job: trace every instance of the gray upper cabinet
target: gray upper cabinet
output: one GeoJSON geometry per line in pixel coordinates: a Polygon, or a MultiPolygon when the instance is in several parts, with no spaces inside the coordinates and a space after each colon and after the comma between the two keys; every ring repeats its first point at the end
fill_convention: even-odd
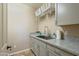
{"type": "Polygon", "coordinates": [[[56,14],[56,24],[59,25],[66,25],[79,24],[79,4],[77,3],[59,3],[57,4],[56,5],[56,10],[55,8],[56,14]]]}

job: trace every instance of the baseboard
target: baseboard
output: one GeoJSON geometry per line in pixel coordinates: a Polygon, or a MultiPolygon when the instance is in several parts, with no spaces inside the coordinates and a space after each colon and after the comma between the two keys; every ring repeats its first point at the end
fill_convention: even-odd
{"type": "Polygon", "coordinates": [[[10,55],[11,55],[17,54],[28,50],[32,50],[30,49],[25,49],[23,50],[11,53],[10,55]]]}

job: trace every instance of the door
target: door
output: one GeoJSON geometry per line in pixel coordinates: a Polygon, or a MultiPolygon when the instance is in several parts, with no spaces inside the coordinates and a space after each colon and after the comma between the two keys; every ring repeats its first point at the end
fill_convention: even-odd
{"type": "Polygon", "coordinates": [[[3,15],[2,17],[3,13],[2,15],[3,11],[2,13],[2,4],[0,2],[0,49],[2,46],[2,42],[3,32],[2,25],[3,27],[2,22],[3,22],[2,19],[3,15]]]}

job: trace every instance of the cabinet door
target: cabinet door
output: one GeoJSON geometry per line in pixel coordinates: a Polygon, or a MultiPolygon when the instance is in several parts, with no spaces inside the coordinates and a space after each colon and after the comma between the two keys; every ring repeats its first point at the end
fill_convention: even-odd
{"type": "Polygon", "coordinates": [[[40,56],[47,56],[47,51],[46,44],[40,41],[40,47],[39,45],[40,51],[40,56]]]}
{"type": "Polygon", "coordinates": [[[33,53],[35,49],[34,46],[35,45],[34,40],[32,37],[30,41],[31,41],[31,48],[33,51],[33,53]]]}
{"type": "Polygon", "coordinates": [[[38,39],[32,38],[31,39],[31,48],[32,50],[35,54],[36,55],[38,56],[39,54],[39,46],[37,40],[38,39]]]}
{"type": "Polygon", "coordinates": [[[47,56],[47,51],[45,47],[41,47],[40,45],[40,56],[47,56]]]}
{"type": "Polygon", "coordinates": [[[46,56],[47,54],[46,44],[42,42],[37,39],[32,38],[32,49],[34,53],[38,56],[46,56]]]}
{"type": "Polygon", "coordinates": [[[36,46],[35,39],[33,38],[31,38],[31,47],[32,51],[36,54],[36,46]]]}
{"type": "Polygon", "coordinates": [[[57,25],[68,25],[75,24],[79,24],[79,4],[73,3],[59,3],[57,4],[56,5],[56,21],[57,25]]]}

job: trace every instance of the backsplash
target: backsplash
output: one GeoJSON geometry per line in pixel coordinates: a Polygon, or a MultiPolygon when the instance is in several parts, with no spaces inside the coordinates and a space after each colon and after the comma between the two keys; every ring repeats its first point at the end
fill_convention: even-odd
{"type": "Polygon", "coordinates": [[[39,31],[44,32],[44,27],[47,26],[48,26],[49,30],[50,34],[51,33],[55,32],[57,28],[55,24],[55,15],[49,16],[51,15],[47,15],[39,19],[39,23],[38,26],[39,24],[38,28],[39,26],[39,31]]]}
{"type": "Polygon", "coordinates": [[[67,39],[71,39],[69,38],[74,39],[79,39],[79,25],[66,25],[68,26],[63,26],[63,28],[65,32],[64,32],[66,40],[67,39]]]}

